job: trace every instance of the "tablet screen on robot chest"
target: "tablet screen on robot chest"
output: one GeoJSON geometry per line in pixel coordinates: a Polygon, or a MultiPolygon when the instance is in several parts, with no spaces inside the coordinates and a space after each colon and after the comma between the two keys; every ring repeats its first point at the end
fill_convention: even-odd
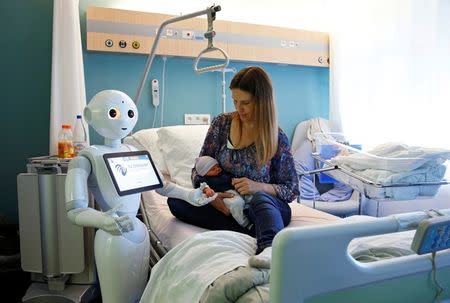
{"type": "Polygon", "coordinates": [[[118,195],[122,196],[146,191],[162,187],[163,185],[162,181],[152,160],[149,153],[146,151],[135,151],[131,152],[108,153],[103,155],[109,174],[117,191],[118,195]]]}

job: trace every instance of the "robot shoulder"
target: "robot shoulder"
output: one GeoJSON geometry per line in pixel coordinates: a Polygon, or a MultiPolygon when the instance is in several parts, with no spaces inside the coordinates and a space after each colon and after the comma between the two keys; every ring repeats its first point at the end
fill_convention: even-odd
{"type": "Polygon", "coordinates": [[[69,164],[68,169],[69,170],[77,168],[81,168],[87,171],[90,171],[91,169],[91,161],[86,157],[82,155],[80,155],[70,160],[69,164]]]}

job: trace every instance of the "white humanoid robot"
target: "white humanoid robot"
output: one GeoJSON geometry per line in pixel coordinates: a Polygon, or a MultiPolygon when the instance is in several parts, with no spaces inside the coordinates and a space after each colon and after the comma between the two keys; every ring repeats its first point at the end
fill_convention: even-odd
{"type": "MultiPolygon", "coordinates": [[[[85,108],[84,113],[85,120],[105,139],[104,145],[93,145],[81,151],[79,155],[70,161],[65,186],[66,207],[68,218],[77,225],[97,228],[94,245],[95,257],[103,303],[117,303],[138,302],[146,284],[148,275],[150,243],[148,233],[144,224],[136,218],[140,202],[140,192],[118,192],[117,182],[113,180],[111,173],[108,169],[105,155],[124,154],[137,150],[132,146],[121,144],[121,139],[131,132],[137,121],[138,115],[137,109],[133,101],[125,94],[119,91],[107,90],[96,94],[85,108]],[[101,211],[88,207],[88,190],[92,192],[96,202],[101,211]]],[[[160,173],[156,172],[163,187],[156,190],[163,195],[183,199],[197,206],[206,204],[216,197],[206,198],[201,189],[187,189],[163,180],[160,173]]],[[[133,178],[125,182],[134,182],[133,178]]],[[[131,189],[133,184],[127,184],[131,189]]]]}

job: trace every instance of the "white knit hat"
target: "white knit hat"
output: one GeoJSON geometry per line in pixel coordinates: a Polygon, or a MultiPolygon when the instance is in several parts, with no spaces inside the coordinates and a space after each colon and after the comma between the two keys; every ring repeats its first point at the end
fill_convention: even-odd
{"type": "Polygon", "coordinates": [[[202,156],[195,159],[195,168],[197,172],[200,176],[204,176],[213,166],[218,165],[218,161],[212,157],[208,156],[202,156]]]}

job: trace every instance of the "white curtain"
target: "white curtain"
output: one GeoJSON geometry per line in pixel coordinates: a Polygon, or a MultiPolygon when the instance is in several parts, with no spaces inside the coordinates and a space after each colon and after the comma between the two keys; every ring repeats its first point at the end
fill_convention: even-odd
{"type": "Polygon", "coordinates": [[[330,119],[335,129],[343,131],[356,141],[368,145],[372,145],[389,141],[397,141],[417,145],[450,148],[450,141],[447,137],[450,131],[450,0],[368,0],[362,1],[344,0],[337,3],[327,2],[335,6],[330,16],[331,60],[330,119]]]}
{"type": "Polygon", "coordinates": [[[53,18],[52,65],[51,94],[50,131],[50,143],[49,150],[51,155],[57,154],[57,146],[58,134],[62,124],[70,124],[74,126],[77,114],[82,114],[82,111],[86,104],[84,74],[80,28],[79,5],[79,0],[54,0],[53,18]]]}

